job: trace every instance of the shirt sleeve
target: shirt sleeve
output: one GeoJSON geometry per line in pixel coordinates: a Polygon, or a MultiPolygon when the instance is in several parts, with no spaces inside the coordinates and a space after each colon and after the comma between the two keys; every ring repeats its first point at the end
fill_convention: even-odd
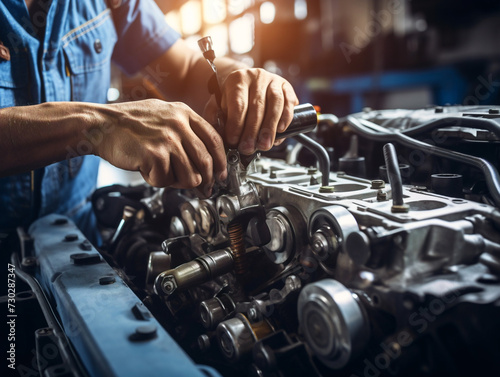
{"type": "Polygon", "coordinates": [[[118,37],[118,41],[115,47],[112,58],[113,62],[120,66],[127,74],[132,75],[160,56],[167,50],[180,38],[179,34],[166,23],[164,16],[159,8],[153,0],[123,0],[119,6],[112,10],[113,17],[118,37]]]}

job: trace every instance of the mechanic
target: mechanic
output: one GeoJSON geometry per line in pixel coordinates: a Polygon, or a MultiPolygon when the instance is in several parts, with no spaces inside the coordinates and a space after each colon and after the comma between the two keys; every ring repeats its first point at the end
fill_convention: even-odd
{"type": "Polygon", "coordinates": [[[97,241],[96,226],[89,199],[95,187],[100,156],[121,169],[140,171],[146,182],[154,186],[170,186],[178,188],[198,188],[209,196],[216,179],[226,179],[226,161],[223,141],[230,147],[236,147],[244,154],[250,154],[256,150],[268,150],[273,146],[275,133],[283,131],[292,120],[294,106],[299,102],[290,84],[282,78],[260,69],[251,69],[231,59],[219,57],[216,61],[222,84],[222,105],[228,127],[223,130],[215,129],[218,106],[207,90],[207,82],[213,73],[200,52],[191,50],[175,31],[167,25],[161,12],[153,0],[28,0],[24,1],[4,0],[0,3],[0,163],[0,229],[6,230],[28,225],[37,218],[53,212],[69,216],[92,241],[97,241]],[[105,104],[110,82],[110,68],[111,60],[130,76],[141,71],[149,80],[170,102],[152,99],[114,104],[105,104]]]}

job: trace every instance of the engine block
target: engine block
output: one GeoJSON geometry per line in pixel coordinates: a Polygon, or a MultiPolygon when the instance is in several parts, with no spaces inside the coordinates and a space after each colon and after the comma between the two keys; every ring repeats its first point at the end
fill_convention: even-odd
{"type": "MultiPolygon", "coordinates": [[[[250,160],[232,150],[228,151],[228,179],[207,199],[185,190],[113,186],[96,191],[92,200],[101,225],[109,233],[100,253],[134,291],[156,320],[198,365],[210,365],[211,374],[265,376],[315,375],[320,376],[431,376],[500,373],[498,338],[500,334],[500,265],[499,116],[485,108],[446,107],[419,110],[369,111],[338,120],[333,115],[322,115],[311,140],[300,136],[297,142],[250,160]]],[[[40,232],[35,223],[33,233],[40,232]]]]}

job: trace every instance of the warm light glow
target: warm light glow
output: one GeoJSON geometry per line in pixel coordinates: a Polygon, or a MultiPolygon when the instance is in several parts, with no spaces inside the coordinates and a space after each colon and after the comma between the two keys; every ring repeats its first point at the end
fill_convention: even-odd
{"type": "Polygon", "coordinates": [[[111,88],[113,87],[109,88],[107,94],[107,98],[108,102],[112,102],[117,101],[120,97],[120,91],[116,88],[111,88]]]}
{"type": "Polygon", "coordinates": [[[213,24],[219,23],[224,21],[226,17],[226,6],[224,0],[203,0],[203,17],[205,22],[213,24]]]}
{"type": "Polygon", "coordinates": [[[180,16],[178,11],[174,10],[172,10],[165,15],[165,19],[168,24],[175,30],[180,33],[181,31],[180,20],[180,16]]]}
{"type": "Polygon", "coordinates": [[[228,3],[228,12],[233,15],[237,15],[241,13],[247,9],[252,5],[253,5],[253,0],[229,0],[228,3]]]}
{"type": "Polygon", "coordinates": [[[239,54],[243,54],[249,52],[253,48],[254,42],[254,17],[250,14],[248,14],[235,20],[230,24],[229,29],[229,37],[231,50],[235,53],[239,54]]]}
{"type": "Polygon", "coordinates": [[[180,8],[181,16],[181,20],[182,32],[186,35],[190,35],[196,33],[200,30],[202,25],[201,14],[201,5],[199,1],[192,0],[187,2],[180,8]]]}
{"type": "Polygon", "coordinates": [[[185,38],[186,39],[184,39],[189,48],[190,48],[196,51],[200,51],[200,49],[198,45],[198,40],[202,38],[202,36],[198,34],[196,34],[185,38]]]}
{"type": "Polygon", "coordinates": [[[265,24],[269,24],[273,22],[275,18],[276,10],[274,4],[271,2],[265,2],[261,4],[260,9],[260,16],[261,22],[265,24]]]}
{"type": "Polygon", "coordinates": [[[220,57],[228,54],[228,31],[226,25],[222,24],[221,25],[213,26],[206,30],[205,35],[207,36],[211,36],[216,57],[220,57]]]}
{"type": "Polygon", "coordinates": [[[295,0],[294,5],[294,14],[296,19],[301,20],[305,19],[306,18],[308,13],[306,0],[295,0]]]}

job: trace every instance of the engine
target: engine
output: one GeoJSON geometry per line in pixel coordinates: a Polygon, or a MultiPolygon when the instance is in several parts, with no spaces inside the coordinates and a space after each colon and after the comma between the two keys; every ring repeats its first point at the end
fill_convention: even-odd
{"type": "Polygon", "coordinates": [[[499,109],[451,107],[411,110],[365,111],[339,120],[334,115],[319,115],[318,125],[311,137],[299,136],[276,150],[249,158],[229,149],[227,156],[229,178],[208,198],[202,198],[191,191],[145,187],[110,186],[95,192],[92,202],[107,238],[101,254],[130,287],[156,319],[196,363],[208,365],[222,375],[282,376],[301,375],[377,376],[382,375],[409,376],[468,375],[475,373],[499,374],[500,296],[500,186],[498,173],[500,125],[499,109]]]}

